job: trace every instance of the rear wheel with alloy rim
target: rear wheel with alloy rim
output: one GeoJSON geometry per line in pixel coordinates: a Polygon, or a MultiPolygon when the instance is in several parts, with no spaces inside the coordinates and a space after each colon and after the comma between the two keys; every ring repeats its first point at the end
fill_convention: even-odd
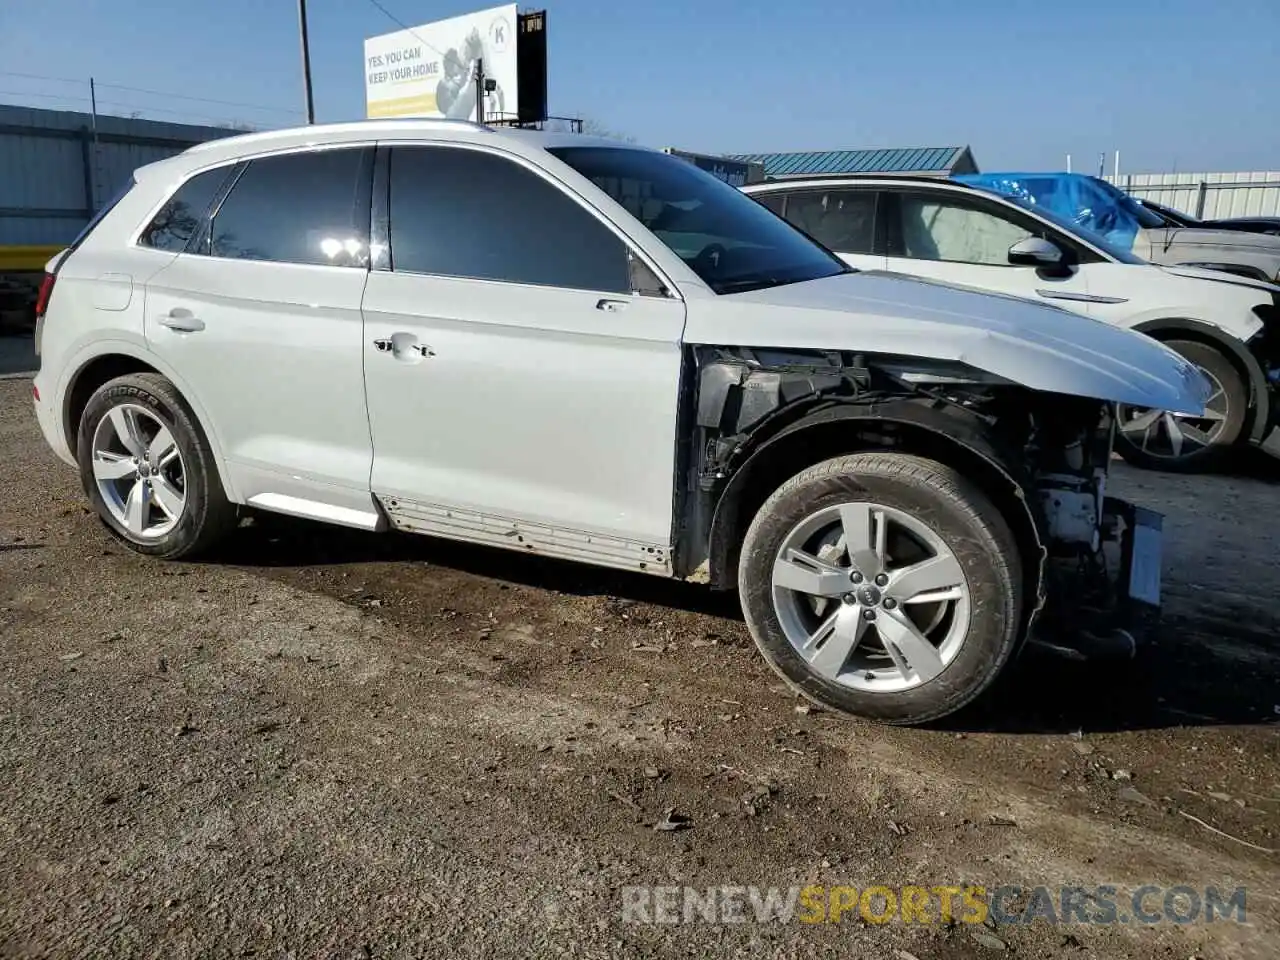
{"type": "Polygon", "coordinates": [[[1117,450],[1129,463],[1146,468],[1173,471],[1195,471],[1218,465],[1240,438],[1247,417],[1248,393],[1244,380],[1232,362],[1221,352],[1210,346],[1194,341],[1167,341],[1166,345],[1196,365],[1210,382],[1211,392],[1203,415],[1179,414],[1161,410],[1119,405],[1117,450]]]}
{"type": "Polygon", "coordinates": [[[92,395],[81,417],[77,448],[82,484],[103,522],[113,534],[139,553],[168,558],[186,557],[206,549],[236,524],[236,508],[225,497],[208,442],[179,393],[167,379],[155,373],[126,375],[106,383],[92,395]]]}
{"type": "Polygon", "coordinates": [[[739,586],[749,627],[768,662],[804,696],[836,709],[890,723],[919,723],[951,713],[976,697],[994,681],[1016,646],[1021,610],[1021,568],[1016,541],[999,511],[982,492],[944,464],[904,454],[863,453],[838,458],[810,467],[783,485],[762,507],[745,536],[739,571],[739,586]]]}

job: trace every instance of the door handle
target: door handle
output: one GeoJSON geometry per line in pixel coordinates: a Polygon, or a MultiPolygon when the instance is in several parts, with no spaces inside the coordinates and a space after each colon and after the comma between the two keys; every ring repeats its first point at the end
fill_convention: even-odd
{"type": "Polygon", "coordinates": [[[432,357],[436,355],[434,351],[429,345],[420,343],[409,333],[398,333],[390,337],[374,339],[373,344],[377,352],[390,353],[401,359],[413,361],[432,357]]]}
{"type": "Polygon", "coordinates": [[[598,301],[596,305],[596,309],[608,312],[620,312],[625,309],[628,304],[626,300],[609,299],[605,298],[598,301]]]}
{"type": "Polygon", "coordinates": [[[189,310],[184,308],[173,308],[168,313],[158,318],[157,322],[162,326],[180,332],[197,332],[205,329],[205,324],[189,310]]]}

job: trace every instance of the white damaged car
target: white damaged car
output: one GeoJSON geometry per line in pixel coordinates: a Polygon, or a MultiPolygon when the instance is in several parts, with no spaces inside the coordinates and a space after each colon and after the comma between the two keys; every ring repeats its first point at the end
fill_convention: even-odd
{"type": "Polygon", "coordinates": [[[1116,629],[1160,603],[1160,516],[1106,495],[1116,402],[1199,415],[1211,391],[1193,365],[1152,339],[1059,309],[854,269],[733,188],[674,156],[590,138],[493,129],[449,121],[397,120],[318,126],[217,140],[139,170],[125,191],[50,267],[40,295],[35,409],[48,444],[80,473],[86,494],[110,532],[138,552],[169,559],[209,550],[249,510],[274,511],[357,528],[426,534],[739,590],[747,622],[764,656],[800,693],[835,709],[896,724],[929,721],[963,707],[987,689],[1034,631],[1071,639],[1116,629]]]}

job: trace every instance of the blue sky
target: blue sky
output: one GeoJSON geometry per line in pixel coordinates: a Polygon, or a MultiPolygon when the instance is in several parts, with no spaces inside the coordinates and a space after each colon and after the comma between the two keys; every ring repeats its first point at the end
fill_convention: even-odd
{"type": "MultiPolygon", "coordinates": [[[[590,117],[645,144],[715,152],[970,144],[984,169],[1060,168],[1068,151],[1077,169],[1096,169],[1099,152],[1120,149],[1122,171],[1280,170],[1280,0],[1078,0],[1056,4],[1035,0],[781,0],[547,0],[552,112],[590,117]]],[[[157,119],[240,119],[266,125],[288,124],[302,103],[295,3],[289,0],[0,0],[0,101],[50,107],[83,106],[89,74],[108,84],[272,107],[261,112],[104,87],[99,97],[117,114],[139,109],[157,119]],[[14,76],[20,73],[80,80],[82,84],[14,76]]],[[[362,38],[398,28],[368,0],[308,0],[317,119],[348,119],[363,116],[362,38]]],[[[490,0],[380,0],[401,20],[414,25],[494,5],[490,0]]]]}

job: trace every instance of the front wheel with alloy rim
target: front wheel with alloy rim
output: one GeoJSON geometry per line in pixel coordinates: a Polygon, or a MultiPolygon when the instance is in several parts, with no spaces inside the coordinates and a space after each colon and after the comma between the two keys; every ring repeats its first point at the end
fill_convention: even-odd
{"type": "Polygon", "coordinates": [[[803,696],[837,710],[890,724],[922,723],[954,712],[981,694],[996,679],[1016,647],[1022,612],[1022,568],[1016,541],[1002,514],[977,487],[944,464],[903,453],[858,453],[822,462],[801,472],[778,489],[758,511],[745,537],[739,567],[739,590],[749,628],[768,663],[803,696]]]}
{"type": "Polygon", "coordinates": [[[141,373],[124,376],[107,382],[90,397],[80,420],[77,448],[82,484],[104,524],[113,534],[137,552],[173,560],[204,551],[236,524],[236,507],[225,497],[209,443],[173,384],[158,374],[141,373]]]}
{"type": "Polygon", "coordinates": [[[1122,405],[1118,408],[1116,449],[1127,462],[1149,469],[1184,472],[1208,469],[1221,463],[1240,438],[1248,414],[1248,389],[1239,371],[1223,353],[1212,347],[1195,341],[1165,341],[1166,345],[1195,365],[1209,379],[1211,390],[1203,415],[1174,414],[1168,411],[1122,405]]]}

